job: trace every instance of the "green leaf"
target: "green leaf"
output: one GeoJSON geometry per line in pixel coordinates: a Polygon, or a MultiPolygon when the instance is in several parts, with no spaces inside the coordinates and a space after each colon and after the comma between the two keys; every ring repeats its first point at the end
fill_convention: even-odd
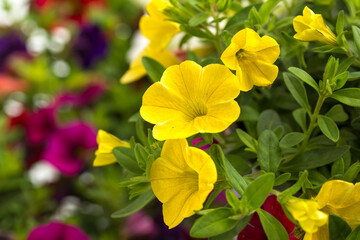
{"type": "Polygon", "coordinates": [[[278,186],[281,185],[289,180],[291,176],[291,173],[284,173],[282,174],[275,179],[275,181],[274,186],[278,186]]]}
{"type": "Polygon", "coordinates": [[[357,26],[353,25],[352,27],[353,33],[354,42],[356,47],[358,51],[358,55],[360,52],[360,30],[357,26]]]}
{"type": "Polygon", "coordinates": [[[304,170],[306,171],[300,173],[299,176],[298,181],[292,186],[288,188],[279,194],[278,195],[277,199],[279,203],[283,204],[293,195],[299,191],[301,187],[307,179],[309,174],[307,170],[304,170]]]}
{"type": "Polygon", "coordinates": [[[210,32],[206,32],[199,29],[201,28],[195,27],[190,27],[189,25],[181,24],[180,27],[181,30],[191,35],[196,37],[208,39],[212,39],[213,37],[213,36],[210,32]]]}
{"type": "Polygon", "coordinates": [[[280,143],[280,147],[283,148],[289,148],[298,144],[304,139],[304,133],[296,132],[292,132],[287,134],[281,139],[280,143]]]}
{"type": "Polygon", "coordinates": [[[351,66],[355,59],[355,57],[353,56],[351,57],[349,57],[344,60],[340,63],[336,74],[337,74],[337,75],[342,73],[346,71],[347,71],[347,69],[351,66]]]}
{"type": "Polygon", "coordinates": [[[252,7],[249,13],[248,19],[250,20],[248,21],[251,21],[253,25],[260,24],[261,24],[262,20],[260,15],[256,8],[254,7],[252,7]]]}
{"type": "Polygon", "coordinates": [[[248,105],[244,105],[242,106],[241,107],[241,113],[238,119],[238,121],[257,121],[259,117],[259,112],[255,109],[252,107],[248,105]]]}
{"type": "Polygon", "coordinates": [[[347,71],[344,72],[336,76],[334,80],[335,86],[333,89],[333,90],[337,90],[342,88],[346,83],[348,79],[349,75],[349,72],[347,71]]]}
{"type": "Polygon", "coordinates": [[[276,218],[266,211],[262,209],[258,209],[257,212],[259,216],[262,225],[268,239],[271,240],[284,240],[289,239],[289,236],[283,225],[279,222],[276,218]]]}
{"type": "MultiPolygon", "coordinates": [[[[225,30],[231,30],[240,28],[248,18],[250,10],[251,10],[252,6],[250,5],[240,10],[233,16],[229,19],[225,27],[225,30]]],[[[260,5],[255,5],[258,6],[260,5]]]]}
{"type": "Polygon", "coordinates": [[[292,112],[292,114],[295,120],[304,132],[306,131],[306,126],[307,128],[306,121],[306,113],[305,109],[301,108],[299,108],[292,112]]]}
{"type": "Polygon", "coordinates": [[[226,198],[228,202],[233,209],[238,209],[240,206],[240,201],[239,199],[231,190],[227,189],[226,192],[226,198]]]}
{"type": "Polygon", "coordinates": [[[261,24],[264,25],[268,22],[269,18],[269,17],[271,13],[275,7],[281,0],[269,0],[265,2],[264,2],[260,8],[259,10],[259,14],[261,17],[261,24]]]}
{"type": "Polygon", "coordinates": [[[346,221],[345,221],[341,218],[335,215],[331,214],[329,216],[329,233],[330,237],[329,240],[345,240],[347,236],[351,233],[351,228],[347,223],[346,221]]]}
{"type": "Polygon", "coordinates": [[[360,226],[359,226],[354,230],[352,231],[350,235],[345,239],[347,240],[359,240],[360,238],[360,226]]]}
{"type": "Polygon", "coordinates": [[[346,113],[345,112],[342,105],[340,104],[338,104],[334,106],[324,115],[328,117],[329,117],[336,122],[343,122],[347,120],[348,120],[348,114],[346,113]]]}
{"type": "Polygon", "coordinates": [[[111,215],[112,218],[120,218],[128,216],[138,211],[144,207],[151,201],[155,198],[155,196],[152,191],[151,189],[149,190],[148,190],[139,196],[137,198],[124,208],[116,212],[111,215]]]}
{"type": "Polygon", "coordinates": [[[344,12],[342,9],[338,14],[336,25],[336,31],[337,35],[338,35],[342,34],[344,26],[344,12]]]}
{"type": "Polygon", "coordinates": [[[230,230],[236,225],[238,221],[228,218],[234,215],[232,208],[222,208],[218,208],[199,218],[195,222],[193,226],[190,231],[190,236],[197,238],[206,238],[218,235],[230,230]]]}
{"type": "Polygon", "coordinates": [[[195,27],[201,24],[207,20],[210,16],[211,15],[207,12],[202,12],[204,13],[200,13],[196,15],[191,18],[190,17],[189,23],[188,21],[190,27],[195,27]]]}
{"type": "Polygon", "coordinates": [[[236,236],[245,228],[252,217],[252,215],[248,215],[241,219],[234,228],[229,231],[213,237],[210,237],[209,240],[231,240],[236,236]]]}
{"type": "Polygon", "coordinates": [[[355,107],[360,107],[360,89],[358,88],[346,88],[337,91],[333,93],[330,97],[335,99],[344,104],[355,107]]]}
{"type": "Polygon", "coordinates": [[[244,131],[240,129],[236,129],[236,132],[241,141],[249,148],[253,150],[255,153],[257,150],[257,141],[256,139],[252,137],[244,131]]]}
{"type": "Polygon", "coordinates": [[[138,163],[138,165],[141,169],[146,170],[146,166],[147,160],[149,154],[141,144],[137,143],[135,146],[134,150],[135,154],[135,157],[138,163]]]}
{"type": "Polygon", "coordinates": [[[337,147],[328,147],[317,149],[313,149],[309,151],[300,154],[291,160],[281,165],[280,168],[282,171],[293,172],[297,172],[308,169],[311,169],[326,165],[333,162],[343,156],[350,148],[349,146],[339,146],[337,147]]]}
{"type": "Polygon", "coordinates": [[[245,190],[241,200],[241,207],[243,208],[243,212],[248,213],[260,207],[263,203],[272,189],[274,182],[274,174],[272,173],[269,173],[262,175],[249,184],[247,188],[245,190]]]}
{"type": "Polygon", "coordinates": [[[120,165],[125,169],[133,173],[138,174],[142,174],[143,172],[144,171],[140,169],[137,162],[135,158],[134,150],[126,147],[117,147],[113,149],[113,153],[117,160],[120,165]]]}
{"type": "Polygon", "coordinates": [[[157,82],[160,81],[161,78],[164,71],[165,71],[165,67],[163,67],[160,63],[153,59],[149,57],[144,56],[143,58],[142,56],[142,62],[145,69],[147,73],[153,82],[157,82]]]}
{"type": "Polygon", "coordinates": [[[224,30],[221,35],[222,38],[227,46],[228,46],[232,43],[231,42],[233,36],[229,31],[225,30],[224,30]]]}
{"type": "Polygon", "coordinates": [[[311,111],[306,92],[305,88],[301,81],[297,80],[299,79],[293,77],[287,73],[283,73],[284,81],[288,89],[294,98],[299,104],[301,106],[308,112],[310,112],[311,111]]]}
{"type": "Polygon", "coordinates": [[[336,72],[339,64],[339,60],[335,58],[332,56],[330,56],[325,68],[325,71],[323,75],[323,80],[325,81],[329,80],[331,82],[334,77],[336,72]]]}
{"type": "Polygon", "coordinates": [[[269,109],[262,112],[259,117],[257,125],[258,132],[259,136],[264,130],[273,130],[280,125],[281,125],[281,121],[279,116],[277,112],[271,109],[269,109]]]}
{"type": "Polygon", "coordinates": [[[247,188],[247,185],[244,179],[243,178],[236,170],[226,158],[224,158],[224,167],[229,181],[232,187],[241,195],[244,193],[244,189],[247,188]]]}
{"type": "Polygon", "coordinates": [[[318,118],[317,123],[318,121],[318,125],[323,134],[329,138],[331,140],[335,142],[337,142],[339,139],[340,133],[339,135],[339,130],[336,124],[332,119],[328,117],[323,115],[319,115],[318,118]]]}
{"type": "Polygon", "coordinates": [[[263,131],[259,138],[258,155],[258,161],[260,165],[261,169],[267,172],[276,172],[279,165],[280,165],[281,159],[281,151],[279,146],[279,142],[277,136],[273,132],[269,130],[264,130],[266,131],[263,131]]]}
{"type": "Polygon", "coordinates": [[[345,159],[341,158],[337,160],[333,163],[331,170],[331,176],[339,175],[343,175],[344,174],[345,164],[344,160],[345,159]]]}
{"type": "Polygon", "coordinates": [[[360,72],[350,72],[349,74],[348,81],[352,81],[360,79],[360,72]]]}
{"type": "Polygon", "coordinates": [[[350,166],[348,170],[345,173],[343,177],[343,180],[350,182],[354,181],[354,180],[358,175],[358,174],[360,171],[360,164],[358,161],[356,162],[350,166]]]}
{"type": "Polygon", "coordinates": [[[315,80],[305,71],[299,68],[293,67],[291,67],[287,69],[301,80],[309,85],[313,88],[318,92],[319,92],[319,87],[315,80]]]}

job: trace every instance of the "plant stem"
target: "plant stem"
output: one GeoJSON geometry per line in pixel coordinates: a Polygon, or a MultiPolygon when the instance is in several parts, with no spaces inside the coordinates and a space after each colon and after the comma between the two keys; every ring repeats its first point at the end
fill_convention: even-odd
{"type": "Polygon", "coordinates": [[[320,95],[316,104],[313,114],[310,115],[310,121],[309,126],[307,130],[304,134],[305,134],[304,141],[303,139],[302,144],[299,150],[299,153],[303,152],[305,149],[313,131],[316,126],[317,118],[319,114],[321,108],[326,98],[326,93],[320,93],[320,95]]]}

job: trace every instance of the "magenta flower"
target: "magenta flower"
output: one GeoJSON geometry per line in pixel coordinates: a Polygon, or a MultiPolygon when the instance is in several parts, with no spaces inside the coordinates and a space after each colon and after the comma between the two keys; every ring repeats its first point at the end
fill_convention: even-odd
{"type": "Polygon", "coordinates": [[[53,221],[45,225],[41,225],[32,230],[29,235],[27,239],[28,240],[90,240],[90,238],[80,229],[74,226],[58,222],[53,221]]]}
{"type": "Polygon", "coordinates": [[[97,147],[96,138],[96,131],[92,127],[85,123],[81,122],[74,122],[76,123],[69,124],[63,127],[60,127],[49,137],[48,142],[43,155],[43,159],[49,162],[53,165],[63,174],[67,176],[73,176],[81,172],[85,164],[86,154],[88,154],[89,150],[93,150],[97,147]]]}
{"type": "MultiPolygon", "coordinates": [[[[192,140],[191,144],[194,146],[200,143],[204,142],[204,138],[200,137],[202,138],[196,138],[192,140]]],[[[205,151],[206,150],[210,148],[212,146],[209,144],[202,144],[204,145],[200,145],[199,148],[205,151]]],[[[220,143],[215,139],[213,139],[213,143],[216,144],[220,143]]]]}
{"type": "Polygon", "coordinates": [[[142,211],[141,210],[131,215],[126,219],[125,228],[126,233],[128,236],[136,238],[136,237],[153,236],[157,234],[158,232],[158,227],[152,218],[148,216],[142,211]]]}
{"type": "MultiPolygon", "coordinates": [[[[263,209],[275,217],[285,228],[289,235],[289,240],[298,240],[297,238],[291,235],[295,227],[294,223],[288,219],[280,204],[277,200],[277,198],[274,194],[267,197],[267,198],[261,208],[263,209]]],[[[248,225],[242,230],[238,236],[237,240],[266,240],[268,239],[261,224],[258,214],[254,213],[248,225]]]]}
{"type": "Polygon", "coordinates": [[[98,83],[93,83],[88,86],[82,91],[78,93],[71,93],[67,92],[60,95],[57,99],[56,104],[60,105],[68,104],[77,107],[85,106],[90,104],[104,93],[105,89],[104,84],[97,82],[98,83]]]}

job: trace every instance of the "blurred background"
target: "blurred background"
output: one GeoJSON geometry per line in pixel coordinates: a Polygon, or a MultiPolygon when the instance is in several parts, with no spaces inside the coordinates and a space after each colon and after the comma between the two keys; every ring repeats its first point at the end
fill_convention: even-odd
{"type": "Polygon", "coordinates": [[[125,219],[114,219],[110,217],[112,213],[128,204],[127,190],[119,186],[121,168],[116,164],[99,168],[91,167],[97,145],[96,136],[98,129],[103,129],[124,140],[129,140],[135,133],[135,124],[127,120],[136,113],[141,105],[141,97],[145,89],[150,85],[150,81],[142,81],[129,85],[121,85],[118,80],[128,68],[129,61],[142,50],[142,38],[138,37],[138,22],[148,1],[143,0],[0,0],[0,168],[0,239],[30,239],[35,240],[45,239],[188,239],[188,231],[184,227],[164,232],[166,226],[162,223],[161,206],[155,202],[144,211],[139,212],[125,219]],[[56,234],[63,234],[62,238],[56,234]]]}

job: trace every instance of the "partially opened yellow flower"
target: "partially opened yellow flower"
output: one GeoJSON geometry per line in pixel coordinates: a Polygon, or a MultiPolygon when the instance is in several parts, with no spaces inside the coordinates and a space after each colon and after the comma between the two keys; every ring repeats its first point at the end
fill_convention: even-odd
{"type": "Polygon", "coordinates": [[[213,133],[222,132],[235,121],[236,121],[240,113],[240,109],[235,99],[240,93],[238,80],[229,69],[222,65],[218,64],[212,64],[203,68],[193,61],[186,61],[178,65],[169,67],[164,73],[160,81],[155,83],[149,87],[143,96],[142,106],[140,112],[143,119],[151,123],[156,124],[153,129],[153,137],[159,140],[182,138],[186,138],[197,133],[213,133]]]}
{"type": "Polygon", "coordinates": [[[320,41],[327,44],[332,45],[337,45],[337,40],[334,34],[325,23],[323,18],[321,14],[316,14],[310,9],[306,6],[303,10],[303,16],[298,16],[294,18],[293,23],[294,28],[297,33],[294,36],[295,39],[302,41],[320,41]]]}
{"type": "Polygon", "coordinates": [[[130,147],[129,143],[126,142],[119,139],[113,135],[106,132],[102,130],[99,130],[98,133],[97,137],[98,149],[95,153],[96,157],[93,163],[93,166],[102,166],[114,163],[116,162],[116,159],[112,152],[112,150],[116,147],[130,147]]]}
{"type": "Polygon", "coordinates": [[[174,36],[175,35],[180,32],[179,24],[169,21],[166,16],[162,13],[169,5],[168,1],[164,0],[153,0],[147,5],[146,10],[149,15],[144,15],[140,20],[139,27],[141,32],[146,38],[150,40],[150,46],[157,48],[166,48],[174,36]]]}
{"type": "Polygon", "coordinates": [[[168,67],[179,63],[179,60],[171,53],[166,49],[162,49],[152,48],[148,46],[136,57],[130,65],[130,67],[128,71],[121,77],[120,82],[123,84],[127,84],[138,80],[143,77],[147,74],[145,69],[143,66],[142,61],[142,57],[146,56],[151,58],[157,61],[163,65],[164,67],[168,67]]]}
{"type": "Polygon", "coordinates": [[[317,232],[319,228],[327,223],[328,219],[328,215],[321,211],[319,211],[319,207],[317,202],[312,200],[307,200],[295,198],[290,198],[285,204],[285,206],[289,212],[290,212],[294,219],[298,221],[301,227],[308,233],[312,233],[317,232]]]}
{"type": "Polygon", "coordinates": [[[180,31],[179,24],[167,20],[167,17],[162,12],[169,4],[167,0],[153,0],[147,5],[146,10],[149,15],[144,15],[140,20],[139,27],[142,34],[151,41],[146,48],[131,62],[129,70],[121,77],[120,82],[123,84],[127,84],[138,80],[146,75],[146,71],[142,63],[142,57],[145,56],[152,58],[160,63],[165,67],[180,63],[179,60],[171,53],[166,48],[174,36],[176,34],[180,31]]]}
{"type": "Polygon", "coordinates": [[[244,91],[248,91],[252,89],[254,85],[259,86],[267,86],[273,83],[278,74],[278,67],[273,64],[280,55],[280,49],[278,43],[273,38],[266,36],[261,37],[253,30],[249,28],[245,28],[234,35],[230,44],[221,55],[221,59],[226,66],[231,69],[236,71],[236,75],[240,83],[240,90],[244,91]]]}
{"type": "MultiPolygon", "coordinates": [[[[340,217],[346,221],[350,226],[353,229],[360,225],[360,183],[353,184],[345,181],[337,180],[332,180],[323,184],[323,185],[319,193],[315,199],[318,203],[318,207],[324,212],[328,214],[334,214],[340,217]]],[[[320,228],[317,232],[312,234],[308,233],[306,234],[304,239],[311,240],[317,240],[328,239],[329,233],[328,225],[320,228]]]]}
{"type": "Polygon", "coordinates": [[[195,210],[202,210],[204,201],[212,190],[217,179],[217,173],[215,165],[210,156],[202,150],[194,147],[189,147],[186,139],[178,139],[174,140],[167,140],[163,147],[160,158],[156,159],[151,166],[150,173],[151,186],[155,195],[163,204],[163,216],[165,224],[171,229],[181,223],[183,219],[193,215],[195,210]]]}

